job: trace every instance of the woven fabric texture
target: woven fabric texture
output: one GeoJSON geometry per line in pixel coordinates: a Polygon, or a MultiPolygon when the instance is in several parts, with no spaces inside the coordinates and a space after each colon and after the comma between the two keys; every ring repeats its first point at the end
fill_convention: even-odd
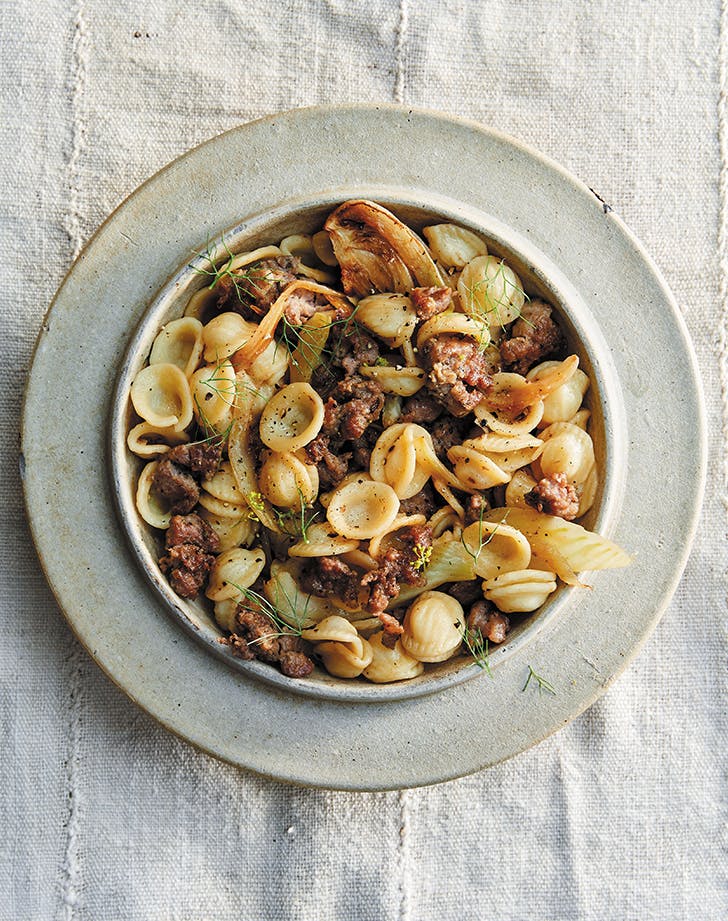
{"type": "MultiPolygon", "coordinates": [[[[0,86],[3,98],[0,233],[2,410],[0,640],[0,921],[34,918],[97,919],[401,919],[617,919],[714,921],[728,916],[726,877],[726,475],[728,129],[726,115],[728,18],[717,0],[528,2],[290,0],[279,5],[252,0],[155,1],[5,0],[0,18],[0,86]],[[305,790],[269,782],[212,760],[163,731],[106,679],[73,639],[46,585],[25,524],[17,462],[17,435],[24,382],[43,313],[74,257],[103,218],[148,175],[202,140],[254,117],[302,105],[351,101],[392,101],[466,115],[521,139],[564,164],[603,197],[645,244],[671,285],[695,341],[707,404],[710,445],[707,497],[694,550],[674,601],[640,657],[596,705],[556,736],[512,761],[467,779],[417,791],[364,795],[305,790]]],[[[650,342],[634,342],[648,361],[650,342]]],[[[671,490],[670,470],[655,471],[671,490]]]]}

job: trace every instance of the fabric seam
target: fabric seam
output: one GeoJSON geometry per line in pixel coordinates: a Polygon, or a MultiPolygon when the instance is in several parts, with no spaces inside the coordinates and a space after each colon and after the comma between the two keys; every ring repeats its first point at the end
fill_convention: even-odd
{"type": "Polygon", "coordinates": [[[404,67],[404,59],[408,21],[407,0],[400,0],[399,13],[399,17],[397,29],[397,38],[395,50],[395,82],[393,94],[394,101],[400,104],[404,104],[404,86],[405,82],[404,67]]]}
{"type": "Polygon", "coordinates": [[[721,0],[719,32],[719,76],[718,129],[721,160],[719,184],[720,203],[719,207],[718,238],[720,281],[720,298],[721,302],[718,349],[722,420],[722,499],[725,511],[728,517],[728,331],[726,327],[728,322],[728,118],[728,32],[728,0],[721,0]]]}
{"type": "MultiPolygon", "coordinates": [[[[69,747],[65,779],[68,798],[65,845],[62,863],[61,896],[61,910],[64,921],[72,921],[79,899],[80,881],[79,835],[81,819],[81,805],[79,783],[81,762],[80,749],[82,730],[82,710],[84,650],[73,636],[68,636],[71,647],[67,660],[69,692],[69,747]]],[[[77,0],[74,14],[72,48],[72,81],[71,106],[72,128],[71,148],[67,166],[69,181],[69,201],[67,218],[64,225],[71,247],[72,259],[76,259],[82,248],[79,176],[79,163],[87,140],[87,129],[84,110],[87,74],[88,38],[82,0],[77,0]]]]}

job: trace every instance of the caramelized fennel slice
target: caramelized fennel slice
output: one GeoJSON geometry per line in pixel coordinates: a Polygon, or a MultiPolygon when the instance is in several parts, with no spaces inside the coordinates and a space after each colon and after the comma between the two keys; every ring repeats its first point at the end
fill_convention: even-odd
{"type": "Polygon", "coordinates": [[[538,379],[511,385],[498,389],[497,374],[494,379],[494,386],[483,399],[483,403],[488,409],[500,411],[516,415],[527,407],[548,396],[570,379],[577,369],[579,362],[578,356],[572,355],[538,379]]]}
{"type": "Polygon", "coordinates": [[[371,294],[373,290],[406,293],[416,286],[441,286],[445,283],[424,242],[388,210],[369,200],[351,200],[344,203],[331,214],[324,225],[329,234],[336,257],[341,267],[342,284],[347,292],[361,297],[371,294]]]}
{"type": "Polygon", "coordinates": [[[487,511],[483,516],[483,521],[499,521],[507,513],[509,524],[523,533],[531,545],[534,554],[551,568],[568,585],[582,585],[576,574],[582,572],[625,567],[633,561],[630,555],[615,543],[594,532],[589,531],[580,525],[556,516],[547,515],[532,509],[514,508],[500,508],[487,511]]]}

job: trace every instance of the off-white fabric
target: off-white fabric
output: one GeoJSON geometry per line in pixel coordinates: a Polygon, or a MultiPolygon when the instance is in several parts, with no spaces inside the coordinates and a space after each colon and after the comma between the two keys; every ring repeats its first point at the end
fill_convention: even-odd
{"type": "MultiPolygon", "coordinates": [[[[726,65],[728,20],[718,0],[598,0],[594,2],[414,0],[280,2],[140,0],[5,0],[0,11],[2,221],[0,225],[2,425],[0,644],[0,920],[24,919],[395,919],[615,919],[715,921],[726,917],[726,543],[726,299],[728,291],[726,65]],[[111,685],[73,639],[43,579],[24,521],[17,461],[19,410],[33,343],[51,296],[80,248],[107,213],[145,178],[182,152],[213,134],[265,113],[308,104],[349,101],[393,101],[466,115],[510,133],[557,159],[597,191],[645,243],[672,287],[695,340],[707,403],[710,449],[706,505],[694,550],[674,602],[638,660],[589,712],[539,747],[495,769],[435,788],[372,796],[312,791],[276,784],[216,762],[169,735],[111,685]]],[[[635,339],[634,346],[649,362],[650,342],[635,339]]],[[[653,471],[669,483],[670,469],[653,471]]],[[[49,419],[56,397],[48,392],[49,419]]]]}

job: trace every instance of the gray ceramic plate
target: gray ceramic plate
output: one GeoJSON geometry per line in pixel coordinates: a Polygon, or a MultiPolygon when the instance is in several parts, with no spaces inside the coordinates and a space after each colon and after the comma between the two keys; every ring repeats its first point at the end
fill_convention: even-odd
{"type": "Polygon", "coordinates": [[[383,789],[436,782],[471,772],[508,757],[545,737],[590,705],[634,656],[658,620],[682,572],[697,517],[704,476],[703,412],[692,351],[673,299],[650,260],[617,218],[560,167],[509,139],[468,122],[395,108],[344,107],[299,110],[240,127],[195,149],[146,182],[105,223],[68,274],[41,331],[27,392],[23,436],[26,494],[31,526],[47,577],[74,631],[101,667],[130,697],[173,731],[216,756],[267,775],[313,785],[351,789],[383,789]],[[564,592],[494,657],[492,679],[472,666],[448,666],[413,684],[390,688],[341,687],[321,676],[302,690],[258,665],[241,670],[215,654],[214,629],[201,609],[181,608],[156,580],[148,540],[129,510],[128,461],[118,435],[123,425],[123,402],[113,400],[117,381],[134,372],[159,321],[176,313],[192,281],[184,269],[192,253],[225,231],[235,244],[277,240],[283,233],[310,226],[335,203],[355,195],[379,199],[414,221],[444,215],[484,231],[497,251],[512,253],[533,290],[547,292],[565,311],[572,337],[597,384],[594,399],[605,484],[593,525],[639,555],[631,569],[593,576],[594,591],[564,592]],[[556,695],[522,689],[531,666],[555,685],[556,695]],[[653,471],[668,468],[679,490],[663,490],[653,471]],[[126,535],[115,510],[114,490],[126,519],[126,535]],[[48,393],[55,393],[53,419],[48,414],[48,393]],[[111,416],[111,451],[106,440],[111,416]]]}

